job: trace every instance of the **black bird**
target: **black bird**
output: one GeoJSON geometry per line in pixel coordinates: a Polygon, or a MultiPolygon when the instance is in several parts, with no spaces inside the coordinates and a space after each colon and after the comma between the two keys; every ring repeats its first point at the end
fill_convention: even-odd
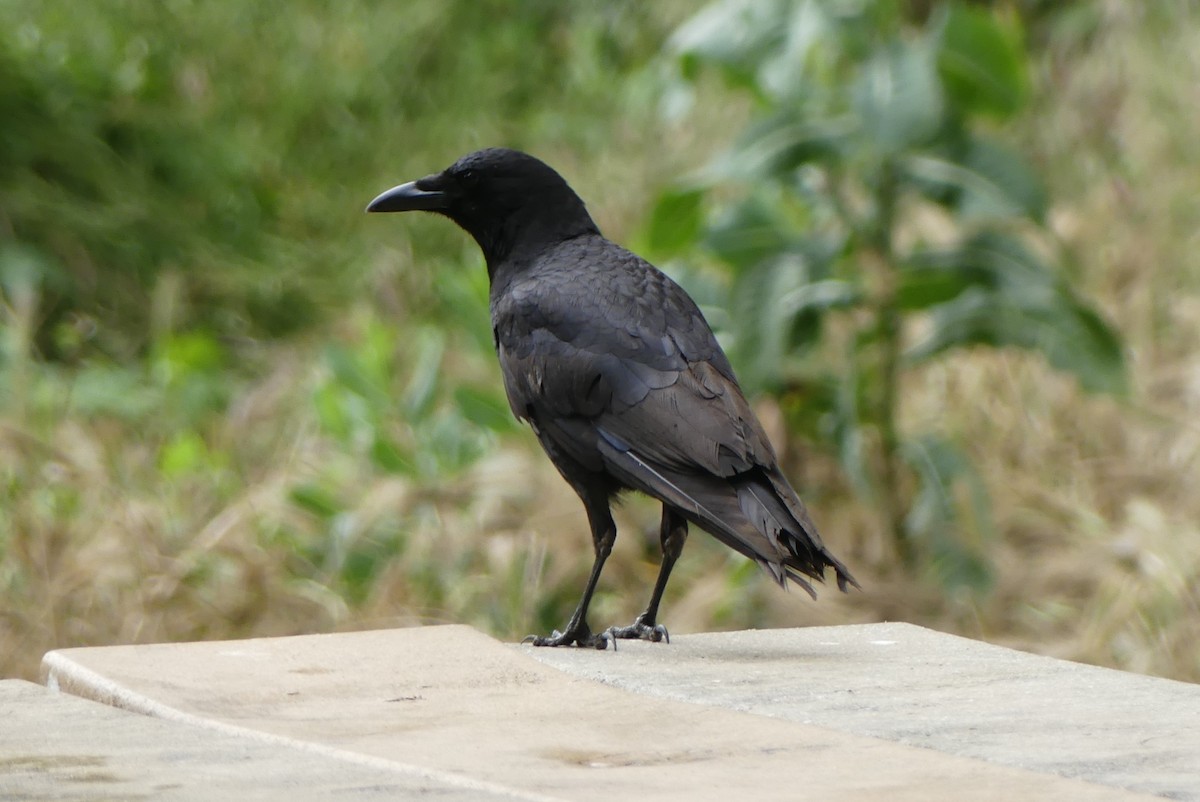
{"type": "Polygon", "coordinates": [[[431,211],[447,216],[474,237],[484,254],[490,281],[490,305],[494,338],[508,400],[516,417],[529,423],[550,459],[585,504],[596,556],[581,601],[563,631],[531,639],[538,646],[572,645],[605,648],[610,637],[660,640],[668,635],[658,621],[659,604],[670,573],[682,550],[690,521],[762,566],[784,588],[790,579],[816,597],[807,577],[824,582],[824,569],[833,567],[840,590],[859,583],[825,547],[801,500],[781,473],[773,449],[739,387],[730,364],[696,304],[678,284],[644,260],[603,237],[579,197],[555,170],[530,155],[510,149],[486,149],[464,156],[442,172],[390,189],[370,202],[367,212],[431,211]],[[649,604],[632,625],[594,635],[586,620],[589,603],[617,535],[609,501],[626,488],[641,491],[663,502],[661,525],[662,564],[649,604]]]}

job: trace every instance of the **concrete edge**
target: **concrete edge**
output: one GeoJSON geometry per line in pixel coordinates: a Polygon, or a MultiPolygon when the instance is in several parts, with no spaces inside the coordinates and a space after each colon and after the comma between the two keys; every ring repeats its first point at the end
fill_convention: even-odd
{"type": "Polygon", "coordinates": [[[296,749],[375,769],[392,771],[470,791],[478,791],[530,802],[566,802],[563,798],[549,796],[495,784],[465,776],[378,757],[226,723],[184,712],[134,692],[75,662],[56,650],[44,654],[41,664],[41,683],[52,692],[64,693],[127,711],[184,725],[296,749]]]}

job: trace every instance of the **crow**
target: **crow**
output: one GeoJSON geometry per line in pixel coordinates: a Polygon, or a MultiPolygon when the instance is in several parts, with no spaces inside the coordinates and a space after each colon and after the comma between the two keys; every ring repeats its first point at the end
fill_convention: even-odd
{"type": "Polygon", "coordinates": [[[762,566],[782,587],[793,581],[816,598],[808,578],[823,581],[825,568],[833,567],[840,590],[859,586],[844,565],[826,549],[802,501],[780,471],[774,450],[739,386],[733,370],[697,305],[677,283],[641,258],[603,237],[579,197],[555,170],[532,156],[512,149],[492,148],[468,154],[441,172],[387,190],[370,202],[367,212],[429,211],[446,216],[475,238],[487,262],[494,343],[513,415],[530,425],[551,462],[583,501],[592,534],[595,559],[581,599],[564,630],[526,639],[536,645],[605,648],[612,637],[670,641],[658,619],[661,597],[692,523],[762,566]],[[648,605],[632,625],[594,634],[586,621],[589,604],[617,533],[609,503],[624,490],[637,490],[661,501],[661,567],[648,605]]]}

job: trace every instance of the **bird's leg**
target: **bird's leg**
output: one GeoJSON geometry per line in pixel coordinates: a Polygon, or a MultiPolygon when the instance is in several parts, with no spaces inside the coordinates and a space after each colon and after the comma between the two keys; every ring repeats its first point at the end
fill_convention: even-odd
{"type": "Polygon", "coordinates": [[[589,499],[585,496],[584,501],[592,531],[595,554],[595,560],[581,600],[563,631],[555,630],[550,636],[530,636],[524,640],[536,646],[551,646],[576,645],[589,648],[605,649],[610,639],[609,633],[593,634],[586,620],[586,614],[604,564],[611,552],[616,536],[616,527],[611,517],[607,497],[589,499]]]}
{"type": "Polygon", "coordinates": [[[610,628],[607,632],[611,637],[625,639],[643,639],[655,642],[664,641],[669,642],[669,635],[666,628],[657,622],[658,610],[671,570],[681,553],[688,534],[687,520],[664,504],[660,533],[663,555],[661,566],[649,604],[630,626],[610,628]]]}

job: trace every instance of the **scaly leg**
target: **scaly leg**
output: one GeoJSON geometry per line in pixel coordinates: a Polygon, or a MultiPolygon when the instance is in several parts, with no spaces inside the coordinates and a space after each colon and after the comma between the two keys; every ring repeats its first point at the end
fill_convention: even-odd
{"type": "Polygon", "coordinates": [[[605,562],[611,552],[616,536],[616,527],[611,515],[607,496],[592,493],[587,495],[582,494],[592,532],[595,555],[595,560],[581,600],[565,628],[561,632],[556,630],[549,636],[529,636],[524,640],[536,646],[553,646],[576,645],[589,648],[605,649],[610,639],[609,633],[593,634],[586,620],[587,611],[605,562]]]}
{"type": "Polygon", "coordinates": [[[659,607],[670,574],[674,565],[681,553],[688,534],[687,520],[664,504],[660,533],[663,555],[660,571],[648,606],[631,625],[619,628],[615,627],[608,629],[607,634],[612,637],[623,639],[643,639],[657,642],[665,640],[669,644],[669,635],[666,628],[657,622],[659,607]]]}

